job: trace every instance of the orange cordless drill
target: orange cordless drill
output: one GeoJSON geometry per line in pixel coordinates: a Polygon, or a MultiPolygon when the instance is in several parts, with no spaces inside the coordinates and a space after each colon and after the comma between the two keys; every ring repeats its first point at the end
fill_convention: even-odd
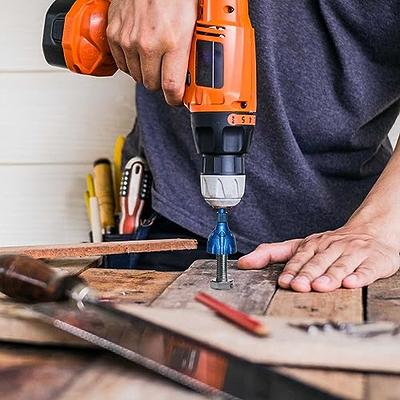
{"type": "MultiPolygon", "coordinates": [[[[245,186],[245,173],[244,156],[248,152],[256,120],[256,68],[255,35],[249,17],[248,0],[199,0],[198,15],[191,50],[184,99],[184,103],[191,113],[192,129],[197,152],[202,155],[201,191],[205,201],[217,210],[218,222],[208,241],[208,251],[217,256],[217,277],[211,286],[217,289],[229,289],[233,283],[227,279],[227,257],[236,252],[236,241],[228,227],[226,209],[237,205],[243,197],[245,186]]],[[[117,72],[117,68],[110,51],[106,36],[110,0],[56,0],[50,8],[46,16],[43,43],[44,55],[49,64],[66,68],[74,72],[97,76],[110,76],[117,72]]]]}

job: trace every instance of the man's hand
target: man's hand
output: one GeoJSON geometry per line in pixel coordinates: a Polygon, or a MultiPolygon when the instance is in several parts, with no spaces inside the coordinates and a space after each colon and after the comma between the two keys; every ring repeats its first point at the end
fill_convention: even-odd
{"type": "Polygon", "coordinates": [[[107,35],[112,53],[119,69],[131,75],[137,82],[141,82],[149,90],[163,90],[167,102],[171,105],[178,105],[182,103],[192,38],[197,15],[197,0],[112,0],[109,12],[109,24],[107,30],[107,35]]]}
{"type": "Polygon", "coordinates": [[[351,288],[358,288],[369,284],[380,278],[390,277],[399,269],[400,261],[399,251],[383,238],[374,233],[368,233],[367,227],[355,227],[350,225],[325,233],[311,235],[305,239],[296,239],[274,244],[261,244],[255,251],[239,259],[239,268],[246,269],[261,269],[272,263],[287,262],[285,267],[278,280],[279,286],[286,289],[290,288],[299,292],[308,292],[312,290],[320,292],[328,292],[340,287],[351,288]]]}

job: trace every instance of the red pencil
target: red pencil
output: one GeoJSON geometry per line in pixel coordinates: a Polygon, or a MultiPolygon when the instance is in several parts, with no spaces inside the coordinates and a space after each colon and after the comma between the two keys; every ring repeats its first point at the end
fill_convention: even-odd
{"type": "Polygon", "coordinates": [[[214,311],[219,315],[230,321],[249,332],[256,335],[261,336],[267,336],[268,332],[267,328],[259,321],[253,318],[247,314],[229,306],[223,303],[209,295],[203,292],[198,292],[195,299],[200,302],[214,311]]]}

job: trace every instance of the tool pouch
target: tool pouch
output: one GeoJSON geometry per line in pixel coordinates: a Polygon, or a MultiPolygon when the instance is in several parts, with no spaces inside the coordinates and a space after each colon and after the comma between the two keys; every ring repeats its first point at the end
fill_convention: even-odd
{"type": "MultiPolygon", "coordinates": [[[[158,216],[157,212],[153,212],[149,217],[142,221],[140,226],[134,234],[127,234],[123,235],[119,234],[108,234],[103,236],[104,242],[122,241],[143,240],[147,239],[151,228],[158,216]]],[[[103,257],[102,267],[106,268],[115,269],[135,269],[140,255],[140,253],[131,253],[129,254],[108,255],[103,257]]]]}

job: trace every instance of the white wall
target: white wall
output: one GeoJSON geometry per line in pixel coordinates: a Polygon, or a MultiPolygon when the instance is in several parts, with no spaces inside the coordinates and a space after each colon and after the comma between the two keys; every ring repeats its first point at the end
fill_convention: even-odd
{"type": "Polygon", "coordinates": [[[400,116],[399,116],[392,129],[389,135],[391,141],[393,146],[396,144],[400,134],[400,116]]]}
{"type": "Polygon", "coordinates": [[[111,157],[115,136],[129,132],[134,121],[134,84],[128,77],[120,75],[113,78],[92,78],[80,76],[47,66],[42,56],[41,39],[44,14],[53,0],[13,0],[2,4],[0,15],[0,182],[2,187],[0,201],[0,245],[70,242],[87,240],[88,225],[83,200],[86,174],[91,171],[91,163],[98,157],[111,157]]]}

